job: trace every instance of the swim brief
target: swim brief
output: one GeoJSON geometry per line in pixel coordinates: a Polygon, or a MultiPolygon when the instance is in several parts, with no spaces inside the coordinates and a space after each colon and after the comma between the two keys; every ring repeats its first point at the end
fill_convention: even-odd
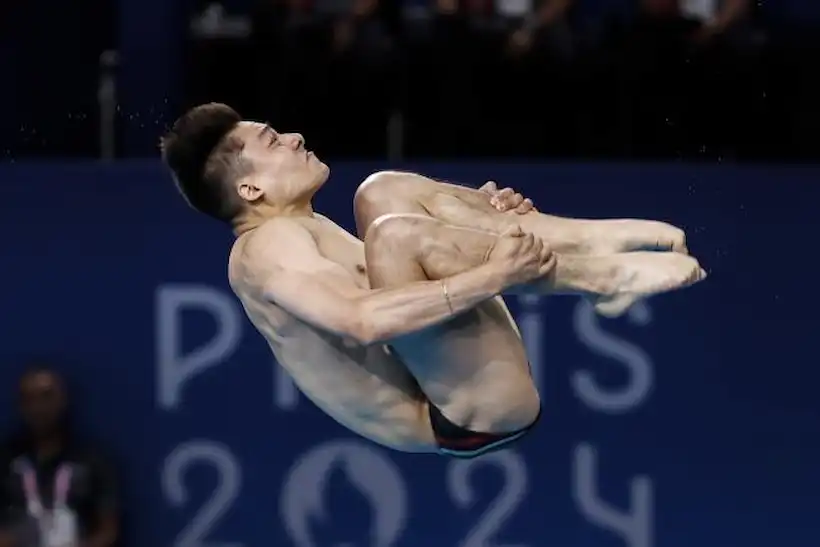
{"type": "Polygon", "coordinates": [[[501,434],[480,433],[458,426],[445,417],[438,408],[429,403],[429,414],[434,434],[441,454],[464,459],[473,458],[502,449],[526,435],[537,423],[541,414],[541,410],[530,425],[518,431],[501,434]]]}

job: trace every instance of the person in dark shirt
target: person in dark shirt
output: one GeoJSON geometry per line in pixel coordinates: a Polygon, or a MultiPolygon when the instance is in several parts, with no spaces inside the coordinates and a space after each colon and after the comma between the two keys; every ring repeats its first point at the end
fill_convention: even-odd
{"type": "Polygon", "coordinates": [[[23,425],[21,432],[4,444],[0,461],[0,508],[2,515],[0,534],[0,547],[27,547],[32,544],[53,547],[111,547],[115,545],[119,532],[118,503],[114,475],[102,457],[71,434],[67,421],[67,395],[63,381],[56,372],[46,367],[37,366],[26,372],[20,380],[20,408],[23,425]]]}

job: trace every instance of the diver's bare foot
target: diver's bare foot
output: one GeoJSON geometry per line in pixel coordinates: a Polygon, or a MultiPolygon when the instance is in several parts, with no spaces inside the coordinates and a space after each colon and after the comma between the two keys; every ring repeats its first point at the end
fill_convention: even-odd
{"type": "Polygon", "coordinates": [[[685,235],[684,231],[672,225],[659,221],[632,219],[590,221],[585,231],[584,254],[599,255],[645,250],[666,251],[688,254],[685,235]]]}
{"type": "Polygon", "coordinates": [[[594,295],[593,300],[597,313],[609,317],[616,317],[627,311],[636,301],[649,296],[682,288],[706,279],[706,273],[695,258],[680,253],[660,252],[631,252],[597,257],[590,257],[584,261],[591,275],[601,276],[592,283],[594,295]]]}

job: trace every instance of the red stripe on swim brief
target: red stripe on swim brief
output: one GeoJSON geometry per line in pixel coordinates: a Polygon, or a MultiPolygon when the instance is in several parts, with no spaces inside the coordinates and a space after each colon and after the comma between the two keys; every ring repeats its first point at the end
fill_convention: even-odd
{"type": "Polygon", "coordinates": [[[437,442],[440,446],[445,448],[468,449],[478,448],[482,446],[496,441],[502,438],[504,436],[488,434],[476,434],[468,437],[458,438],[457,439],[436,437],[437,442]]]}

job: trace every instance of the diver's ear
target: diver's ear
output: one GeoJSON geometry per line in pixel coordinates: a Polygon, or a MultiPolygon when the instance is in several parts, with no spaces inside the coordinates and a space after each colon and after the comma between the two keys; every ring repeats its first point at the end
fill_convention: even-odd
{"type": "Polygon", "coordinates": [[[252,178],[248,177],[240,181],[237,188],[237,192],[242,199],[248,202],[253,202],[263,198],[264,192],[260,187],[255,184],[252,178]]]}

